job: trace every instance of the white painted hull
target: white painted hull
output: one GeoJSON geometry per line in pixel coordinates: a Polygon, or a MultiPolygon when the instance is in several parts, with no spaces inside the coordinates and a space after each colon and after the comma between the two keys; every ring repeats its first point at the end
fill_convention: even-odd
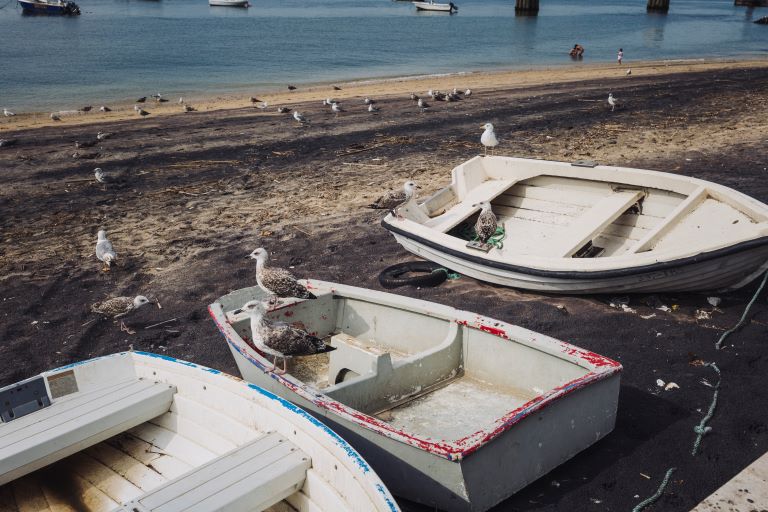
{"type": "Polygon", "coordinates": [[[209,0],[209,5],[212,6],[240,7],[249,7],[249,3],[248,0],[209,0]]]}
{"type": "Polygon", "coordinates": [[[408,251],[474,278],[511,287],[547,292],[571,294],[677,292],[732,290],[748,284],[768,269],[768,206],[732,189],[698,179],[651,171],[598,166],[594,168],[575,167],[565,163],[502,157],[477,157],[453,169],[452,183],[420,204],[409,202],[398,209],[402,219],[390,214],[381,222],[408,251]],[[487,199],[506,232],[503,247],[484,252],[469,248],[459,229],[471,229],[478,210],[470,205],[487,199]]]}
{"type": "MultiPolygon", "coordinates": [[[[267,508],[274,512],[327,510],[356,512],[361,510],[394,511],[398,509],[392,497],[365,461],[343,439],[300,409],[262,389],[220,372],[163,356],[130,352],[95,359],[44,373],[46,386],[53,390],[55,382],[69,381],[76,392],[54,397],[52,405],[0,425],[0,484],[0,504],[3,511],[49,510],[78,511],[157,510],[149,507],[148,497],[163,492],[228,454],[242,454],[251,442],[258,442],[266,436],[281,436],[310,460],[301,486],[267,508]],[[169,411],[122,431],[131,422],[123,418],[118,426],[87,427],[88,418],[99,411],[76,417],[90,434],[73,446],[63,437],[53,439],[55,448],[25,466],[20,465],[18,453],[8,458],[14,447],[2,444],[17,421],[36,422],[22,428],[31,433],[55,407],[63,408],[65,417],[84,393],[98,393],[123,380],[148,382],[173,388],[169,411]]],[[[253,501],[223,507],[207,501],[179,508],[167,504],[163,510],[249,510],[260,507],[253,501]]],[[[211,501],[212,479],[195,482],[182,501],[196,492],[211,501]]],[[[225,486],[222,494],[228,499],[237,492],[225,486]]],[[[246,479],[235,486],[242,487],[253,482],[246,479]]],[[[45,450],[45,444],[41,444],[31,449],[45,450]]],[[[136,414],[136,407],[123,413],[136,414]]]]}
{"type": "Polygon", "coordinates": [[[421,2],[412,2],[415,7],[419,10],[425,11],[444,12],[452,12],[458,9],[452,4],[439,3],[421,2]]]}
{"type": "Polygon", "coordinates": [[[330,343],[336,348],[325,363],[318,355],[293,361],[286,375],[271,374],[271,363],[244,340],[250,333],[249,320],[236,310],[249,300],[266,298],[257,287],[241,289],[221,298],[208,308],[228,344],[243,377],[301,406],[340,433],[363,454],[395,495],[448,511],[486,511],[609,433],[613,429],[618,398],[620,365],[606,358],[509,324],[424,301],[332,283],[308,281],[316,300],[289,300],[273,308],[270,317],[300,323],[320,337],[332,335],[330,343]],[[347,380],[349,370],[358,376],[347,380]]]}

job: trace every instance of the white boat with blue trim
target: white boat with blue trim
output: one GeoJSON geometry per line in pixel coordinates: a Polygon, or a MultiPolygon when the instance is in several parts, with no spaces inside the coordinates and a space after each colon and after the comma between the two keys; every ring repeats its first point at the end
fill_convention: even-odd
{"type": "Polygon", "coordinates": [[[696,178],[647,170],[597,165],[590,162],[567,163],[496,156],[478,156],[452,169],[452,182],[419,204],[412,200],[398,210],[399,216],[389,214],[381,223],[407,251],[476,279],[512,287],[554,293],[625,293],[725,291],[741,288],[768,270],[768,206],[734,189],[696,178]],[[489,201],[505,236],[502,245],[477,244],[468,239],[479,213],[479,202],[489,201]]]}
{"type": "Polygon", "coordinates": [[[252,344],[251,317],[242,307],[252,300],[268,301],[269,297],[258,287],[243,288],[222,297],[209,306],[209,311],[228,344],[243,378],[279,395],[307,410],[340,434],[361,453],[395,495],[442,510],[484,512],[610,433],[616,421],[621,365],[605,357],[521,327],[435,303],[339,284],[312,280],[304,282],[316,299],[285,299],[270,308],[267,318],[295,324],[324,340],[334,351],[292,359],[285,374],[276,373],[271,359],[252,344]]]}
{"type": "Polygon", "coordinates": [[[79,6],[74,2],[70,0],[18,0],[19,5],[21,6],[24,13],[31,14],[50,14],[77,15],[81,14],[79,6]]]}
{"type": "Polygon", "coordinates": [[[211,369],[169,357],[139,352],[125,352],[66,366],[0,389],[0,511],[10,512],[39,510],[69,512],[111,511],[120,512],[192,512],[269,510],[274,512],[359,511],[398,512],[396,502],[365,460],[341,437],[300,408],[252,384],[211,369]]]}

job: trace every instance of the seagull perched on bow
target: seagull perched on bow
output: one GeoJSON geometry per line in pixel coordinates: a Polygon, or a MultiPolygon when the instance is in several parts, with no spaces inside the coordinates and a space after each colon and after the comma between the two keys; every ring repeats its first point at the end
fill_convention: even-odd
{"type": "Polygon", "coordinates": [[[294,111],[293,116],[296,121],[302,124],[306,123],[308,122],[305,116],[304,116],[300,113],[298,111],[294,111]]]}
{"type": "Polygon", "coordinates": [[[260,288],[272,296],[282,297],[286,298],[293,297],[304,299],[316,299],[315,295],[308,291],[306,287],[298,282],[295,276],[287,270],[277,267],[271,267],[267,266],[269,255],[265,248],[257,248],[246,257],[257,261],[256,271],[257,283],[260,288]]]}
{"type": "Polygon", "coordinates": [[[254,346],[265,355],[273,357],[272,368],[267,371],[283,374],[287,372],[287,359],[292,357],[313,355],[332,351],[336,348],[325,344],[323,340],[310,334],[304,330],[282,322],[265,319],[266,305],[258,301],[249,301],[238,311],[246,311],[250,317],[251,336],[254,346]],[[281,371],[277,371],[276,363],[278,358],[283,358],[283,367],[281,371]]]}
{"type": "Polygon", "coordinates": [[[112,244],[107,238],[105,230],[99,230],[97,234],[97,242],[95,248],[95,252],[97,259],[103,262],[104,266],[102,270],[106,272],[110,270],[111,265],[115,261],[117,257],[112,244]]]}
{"type": "Polygon", "coordinates": [[[15,116],[16,114],[6,108],[4,108],[3,111],[4,116],[7,117],[15,116]]]}
{"type": "MultiPolygon", "coordinates": [[[[145,296],[139,295],[133,298],[124,296],[111,298],[101,302],[94,303],[91,307],[91,312],[106,316],[110,316],[115,319],[122,318],[132,313],[137,309],[150,302],[145,296]]],[[[121,319],[120,325],[121,330],[130,334],[136,333],[127,327],[121,319]]]]}
{"type": "Polygon", "coordinates": [[[475,225],[475,230],[478,240],[483,243],[487,243],[488,239],[495,234],[497,227],[497,219],[494,213],[493,214],[491,203],[487,201],[483,201],[471,206],[476,207],[480,207],[481,211],[475,225]]]}
{"type": "Polygon", "coordinates": [[[481,142],[484,147],[484,154],[488,155],[487,154],[489,148],[491,148],[491,152],[493,155],[493,149],[499,144],[498,140],[494,131],[494,127],[490,122],[480,126],[485,129],[481,137],[481,142]]]}
{"type": "Polygon", "coordinates": [[[420,188],[414,181],[407,181],[401,189],[388,192],[379,198],[373,203],[369,205],[369,208],[376,209],[389,209],[392,214],[401,219],[398,213],[399,208],[411,201],[415,201],[416,197],[416,190],[420,188]]]}
{"type": "Polygon", "coordinates": [[[612,93],[609,93],[608,100],[608,104],[612,107],[610,111],[614,111],[616,107],[621,105],[619,101],[614,97],[612,93]]]}

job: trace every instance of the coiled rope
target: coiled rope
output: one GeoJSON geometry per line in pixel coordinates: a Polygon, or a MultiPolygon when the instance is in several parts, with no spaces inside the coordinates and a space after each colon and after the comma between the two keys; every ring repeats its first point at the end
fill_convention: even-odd
{"type": "Polygon", "coordinates": [[[694,457],[697,453],[704,436],[712,430],[712,427],[706,426],[706,424],[712,417],[717,404],[718,395],[722,377],[719,369],[716,364],[713,362],[705,365],[710,367],[718,374],[718,381],[714,388],[713,398],[707,413],[702,419],[699,424],[694,427],[693,429],[697,436],[694,443],[692,451],[694,457]]]}
{"type": "Polygon", "coordinates": [[[722,334],[715,346],[717,350],[721,350],[721,345],[728,336],[740,328],[741,328],[752,306],[757,299],[759,295],[763,289],[765,285],[768,280],[768,272],[767,270],[762,281],[756,292],[748,304],[741,318],[737,324],[733,327],[722,334]]]}
{"type": "Polygon", "coordinates": [[[649,505],[657,501],[662,495],[665,489],[669,482],[671,476],[676,469],[677,468],[673,467],[668,469],[662,482],[654,495],[644,500],[633,508],[632,512],[639,512],[649,505]]]}

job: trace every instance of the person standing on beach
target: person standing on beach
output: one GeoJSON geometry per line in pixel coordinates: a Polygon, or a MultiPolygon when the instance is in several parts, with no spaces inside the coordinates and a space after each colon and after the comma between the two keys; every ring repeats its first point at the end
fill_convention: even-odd
{"type": "Polygon", "coordinates": [[[619,65],[623,64],[622,63],[623,55],[623,50],[621,47],[618,51],[617,56],[617,60],[619,65]]]}

